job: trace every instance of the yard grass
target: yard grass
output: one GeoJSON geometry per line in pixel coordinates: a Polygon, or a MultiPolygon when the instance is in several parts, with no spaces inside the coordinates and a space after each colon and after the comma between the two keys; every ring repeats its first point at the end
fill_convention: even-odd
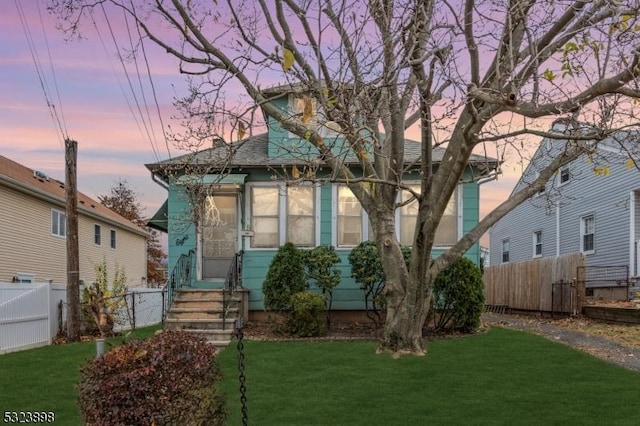
{"type": "MultiPolygon", "coordinates": [[[[517,331],[496,328],[484,334],[431,342],[427,357],[403,357],[395,361],[388,355],[376,355],[374,342],[329,342],[307,343],[246,342],[244,351],[249,423],[263,425],[410,425],[417,424],[444,425],[638,425],[640,393],[640,375],[535,335],[517,331]]],[[[228,425],[241,425],[238,385],[237,351],[231,347],[221,352],[220,360],[225,376],[223,387],[231,414],[228,425]]]]}
{"type": "MultiPolygon", "coordinates": [[[[245,342],[245,357],[249,423],[255,425],[405,425],[420,424],[443,425],[637,425],[640,396],[640,374],[626,370],[538,336],[518,331],[496,328],[482,334],[454,339],[431,342],[427,357],[405,357],[395,360],[388,355],[375,355],[375,342],[245,342]]],[[[95,355],[95,343],[89,342],[44,347],[0,356],[0,411],[52,411],[56,413],[56,425],[82,425],[80,413],[75,401],[79,365],[95,355]]],[[[225,377],[221,386],[226,395],[230,416],[228,425],[241,425],[238,386],[237,350],[232,346],[220,352],[219,358],[225,377]]],[[[146,338],[152,335],[156,328],[138,330],[136,337],[146,338]]],[[[123,338],[116,338],[110,342],[119,345],[123,338]]]]}
{"type": "MultiPolygon", "coordinates": [[[[60,345],[52,345],[40,348],[0,355],[0,415],[4,416],[6,411],[55,412],[55,425],[82,425],[80,411],[75,401],[77,393],[76,386],[80,379],[78,368],[87,360],[95,356],[96,346],[94,342],[82,342],[60,345]]],[[[152,336],[159,326],[140,328],[129,335],[127,339],[135,338],[144,339],[152,336]]],[[[122,344],[124,337],[116,337],[107,340],[105,350],[114,345],[122,344]]]]}

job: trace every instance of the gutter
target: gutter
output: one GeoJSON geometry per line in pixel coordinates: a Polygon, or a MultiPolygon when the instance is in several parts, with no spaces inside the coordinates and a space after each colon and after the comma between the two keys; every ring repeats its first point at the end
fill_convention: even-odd
{"type": "Polygon", "coordinates": [[[159,185],[165,189],[168,190],[169,188],[168,184],[159,178],[158,177],[155,172],[151,171],[151,173],[152,181],[159,185]]]}
{"type": "MultiPolygon", "coordinates": [[[[66,208],[66,201],[51,194],[31,187],[29,187],[20,182],[10,178],[4,175],[0,175],[0,183],[4,182],[7,188],[11,189],[48,203],[58,206],[62,208],[66,208]]],[[[141,228],[132,223],[131,226],[127,226],[126,224],[119,222],[95,212],[85,207],[78,201],[77,211],[82,213],[87,217],[101,221],[118,228],[125,229],[144,237],[147,238],[149,234],[141,228]]]]}

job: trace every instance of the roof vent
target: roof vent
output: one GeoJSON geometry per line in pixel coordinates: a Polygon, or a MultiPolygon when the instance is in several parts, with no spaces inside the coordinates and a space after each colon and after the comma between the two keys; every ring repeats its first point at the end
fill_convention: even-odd
{"type": "Polygon", "coordinates": [[[48,181],[49,179],[49,177],[43,172],[36,170],[33,171],[33,176],[41,181],[48,181]]]}

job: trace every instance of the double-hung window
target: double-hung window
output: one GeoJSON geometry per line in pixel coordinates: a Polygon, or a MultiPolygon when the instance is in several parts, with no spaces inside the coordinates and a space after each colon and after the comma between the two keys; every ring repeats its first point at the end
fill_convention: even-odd
{"type": "Polygon", "coordinates": [[[51,209],[51,234],[57,236],[62,237],[66,237],[66,214],[59,210],[51,209]]]}
{"type": "Polygon", "coordinates": [[[98,246],[102,245],[101,244],[101,226],[96,224],[94,226],[94,244],[98,246]]]}
{"type": "Polygon", "coordinates": [[[286,218],[287,240],[299,247],[311,247],[315,246],[315,187],[311,186],[297,186],[287,188],[286,196],[287,200],[287,214],[286,218]]]}
{"type": "Polygon", "coordinates": [[[501,243],[501,259],[502,263],[508,263],[510,260],[510,243],[509,239],[503,239],[501,243]]]}
{"type": "Polygon", "coordinates": [[[253,234],[251,241],[251,246],[257,248],[279,247],[279,225],[280,209],[279,196],[280,188],[277,186],[252,186],[250,191],[251,195],[250,207],[251,211],[251,227],[253,234]]]}
{"type": "Polygon", "coordinates": [[[564,166],[560,168],[559,175],[559,181],[560,185],[562,185],[570,181],[570,171],[569,166],[564,166]]]}
{"type": "Polygon", "coordinates": [[[580,251],[586,254],[590,254],[595,252],[595,218],[593,214],[581,217],[580,231],[581,237],[581,246],[580,251]]]}
{"type": "Polygon", "coordinates": [[[116,249],[117,247],[117,235],[116,230],[112,230],[114,229],[110,230],[110,246],[112,249],[116,249]]]}
{"type": "Polygon", "coordinates": [[[336,242],[338,247],[355,247],[363,241],[363,210],[359,201],[348,187],[340,184],[337,188],[337,201],[336,205],[337,213],[336,222],[337,227],[336,234],[336,242]]]}
{"type": "MultiPolygon", "coordinates": [[[[438,227],[436,231],[434,243],[437,246],[446,246],[455,244],[458,238],[458,189],[452,195],[446,207],[438,227]]],[[[418,212],[418,204],[417,200],[409,201],[414,196],[408,191],[402,191],[401,199],[402,203],[399,214],[400,243],[406,245],[412,245],[418,212]]],[[[420,185],[412,185],[411,189],[419,194],[420,191],[420,185]]]]}
{"type": "MultiPolygon", "coordinates": [[[[307,95],[291,95],[289,99],[289,109],[292,116],[302,122],[308,129],[317,131],[322,137],[335,136],[339,133],[339,126],[334,122],[328,120],[321,106],[319,106],[316,99],[307,95]]],[[[295,137],[292,133],[289,137],[295,137]]]]}
{"type": "Polygon", "coordinates": [[[292,186],[288,187],[283,184],[274,184],[272,185],[251,185],[249,202],[250,216],[250,225],[252,233],[250,244],[251,248],[276,248],[288,241],[299,247],[314,247],[317,243],[317,235],[316,186],[292,186]]]}
{"type": "Polygon", "coordinates": [[[534,258],[541,257],[542,255],[542,231],[535,231],[533,234],[533,256],[534,258]]]}

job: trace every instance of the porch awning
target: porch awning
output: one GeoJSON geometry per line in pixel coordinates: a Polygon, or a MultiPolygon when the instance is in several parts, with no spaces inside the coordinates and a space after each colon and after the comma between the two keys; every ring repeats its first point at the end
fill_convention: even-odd
{"type": "Polygon", "coordinates": [[[224,175],[216,174],[207,174],[205,175],[185,175],[178,178],[177,183],[184,185],[189,184],[212,185],[243,185],[248,174],[228,174],[224,175]]]}
{"type": "Polygon", "coordinates": [[[147,223],[147,227],[148,226],[159,231],[167,233],[168,231],[168,198],[162,205],[159,209],[151,218],[147,223]]]}

